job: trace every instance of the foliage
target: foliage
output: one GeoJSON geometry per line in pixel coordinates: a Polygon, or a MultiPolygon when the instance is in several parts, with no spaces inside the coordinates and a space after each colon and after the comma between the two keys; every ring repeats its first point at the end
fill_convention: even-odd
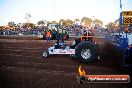
{"type": "Polygon", "coordinates": [[[42,20],[40,21],[38,21],[37,24],[40,25],[45,25],[46,23],[42,20]]]}
{"type": "Polygon", "coordinates": [[[119,26],[119,19],[118,19],[113,22],[108,23],[106,26],[107,28],[111,29],[115,29],[116,30],[119,26]]]}
{"type": "Polygon", "coordinates": [[[16,24],[15,23],[11,21],[12,22],[8,22],[8,26],[11,27],[15,27],[16,24]]]}
{"type": "Polygon", "coordinates": [[[91,19],[87,17],[83,17],[81,20],[82,23],[86,26],[90,26],[92,22],[92,20],[91,19]]]}
{"type": "Polygon", "coordinates": [[[58,22],[57,21],[53,21],[50,23],[54,24],[58,24],[58,22]]]}
{"type": "Polygon", "coordinates": [[[65,22],[65,20],[64,19],[60,19],[59,22],[59,24],[61,24],[65,22]]]}
{"type": "Polygon", "coordinates": [[[69,19],[65,20],[64,19],[60,19],[59,24],[62,24],[64,26],[72,26],[73,25],[73,21],[69,19]]]}
{"type": "Polygon", "coordinates": [[[6,26],[0,26],[0,30],[3,30],[5,27],[6,26]]]}
{"type": "Polygon", "coordinates": [[[30,28],[28,27],[34,28],[35,26],[35,24],[31,23],[24,23],[23,26],[23,28],[30,28]]]}
{"type": "Polygon", "coordinates": [[[69,19],[68,19],[66,20],[65,21],[64,27],[65,26],[72,26],[73,25],[73,21],[69,19]]]}
{"type": "Polygon", "coordinates": [[[76,21],[80,21],[77,17],[75,20],[76,21]]]}
{"type": "Polygon", "coordinates": [[[103,25],[103,22],[101,20],[97,19],[95,19],[95,25],[103,25]]]}

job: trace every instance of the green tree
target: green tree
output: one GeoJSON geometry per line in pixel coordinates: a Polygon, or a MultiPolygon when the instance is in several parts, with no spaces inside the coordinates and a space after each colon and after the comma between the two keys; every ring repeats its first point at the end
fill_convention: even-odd
{"type": "Polygon", "coordinates": [[[64,26],[72,26],[74,22],[72,20],[68,19],[64,21],[64,26]]]}
{"type": "Polygon", "coordinates": [[[11,21],[12,22],[8,22],[8,26],[11,27],[15,27],[16,24],[15,23],[11,21]]]}
{"type": "Polygon", "coordinates": [[[50,23],[54,24],[58,24],[58,22],[57,21],[53,21],[50,23]]]}
{"type": "Polygon", "coordinates": [[[119,18],[117,19],[113,22],[108,23],[106,26],[107,28],[116,30],[119,26],[119,18]]]}
{"type": "Polygon", "coordinates": [[[103,25],[103,21],[99,20],[100,19],[95,19],[95,25],[103,25]]]}
{"type": "Polygon", "coordinates": [[[40,25],[44,26],[46,24],[44,20],[40,20],[42,21],[38,21],[37,24],[40,25]]]}
{"type": "Polygon", "coordinates": [[[74,20],[74,24],[79,22],[81,20],[77,18],[74,20]]]}
{"type": "Polygon", "coordinates": [[[23,28],[30,28],[28,27],[34,28],[35,26],[35,24],[33,23],[24,23],[23,26],[23,28]]]}
{"type": "Polygon", "coordinates": [[[115,24],[112,22],[109,23],[105,26],[110,29],[114,29],[115,24]]]}
{"type": "Polygon", "coordinates": [[[59,24],[61,24],[65,22],[65,20],[64,19],[60,19],[59,22],[59,24]]]}
{"type": "Polygon", "coordinates": [[[6,26],[0,26],[0,30],[3,30],[5,27],[6,26]]]}
{"type": "Polygon", "coordinates": [[[91,18],[85,17],[84,16],[81,20],[82,23],[87,26],[90,26],[92,22],[91,18]]]}
{"type": "Polygon", "coordinates": [[[80,21],[80,19],[76,18],[75,21],[80,21]]]}
{"type": "Polygon", "coordinates": [[[59,24],[62,24],[64,26],[69,26],[73,25],[74,22],[73,21],[69,19],[65,20],[64,19],[60,19],[59,24]]]}
{"type": "Polygon", "coordinates": [[[116,19],[114,23],[117,24],[119,24],[119,19],[120,18],[116,19]]]}

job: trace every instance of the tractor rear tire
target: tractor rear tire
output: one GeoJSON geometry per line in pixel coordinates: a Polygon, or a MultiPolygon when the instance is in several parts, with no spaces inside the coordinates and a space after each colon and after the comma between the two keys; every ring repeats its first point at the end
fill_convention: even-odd
{"type": "Polygon", "coordinates": [[[96,62],[96,61],[98,58],[98,49],[94,43],[88,41],[84,41],[80,43],[75,47],[75,54],[76,58],[78,58],[81,62],[86,63],[91,63],[96,62]]]}

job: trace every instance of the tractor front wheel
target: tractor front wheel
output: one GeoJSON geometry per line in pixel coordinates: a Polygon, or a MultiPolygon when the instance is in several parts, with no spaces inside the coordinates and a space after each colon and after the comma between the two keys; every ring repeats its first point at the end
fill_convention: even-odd
{"type": "Polygon", "coordinates": [[[49,57],[49,52],[48,51],[44,51],[42,55],[42,57],[46,57],[45,58],[49,57]]]}

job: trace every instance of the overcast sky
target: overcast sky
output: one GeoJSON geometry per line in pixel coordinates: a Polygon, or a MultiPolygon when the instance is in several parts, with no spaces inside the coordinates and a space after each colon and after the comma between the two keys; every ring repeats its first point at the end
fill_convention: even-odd
{"type": "MultiPolygon", "coordinates": [[[[48,21],[55,20],[57,21],[62,18],[65,19],[72,19],[78,18],[80,19],[85,16],[90,17],[95,16],[95,18],[97,18],[103,21],[104,23],[105,24],[112,21],[116,20],[119,16],[120,10],[120,0],[0,0],[0,25],[8,25],[6,24],[10,21],[12,21],[16,23],[22,23],[26,21],[25,19],[26,13],[30,13],[31,15],[31,19],[30,17],[31,22],[37,23],[40,20],[50,20],[48,21]]],[[[123,6],[123,10],[132,10],[132,0],[122,0],[123,6]]]]}

